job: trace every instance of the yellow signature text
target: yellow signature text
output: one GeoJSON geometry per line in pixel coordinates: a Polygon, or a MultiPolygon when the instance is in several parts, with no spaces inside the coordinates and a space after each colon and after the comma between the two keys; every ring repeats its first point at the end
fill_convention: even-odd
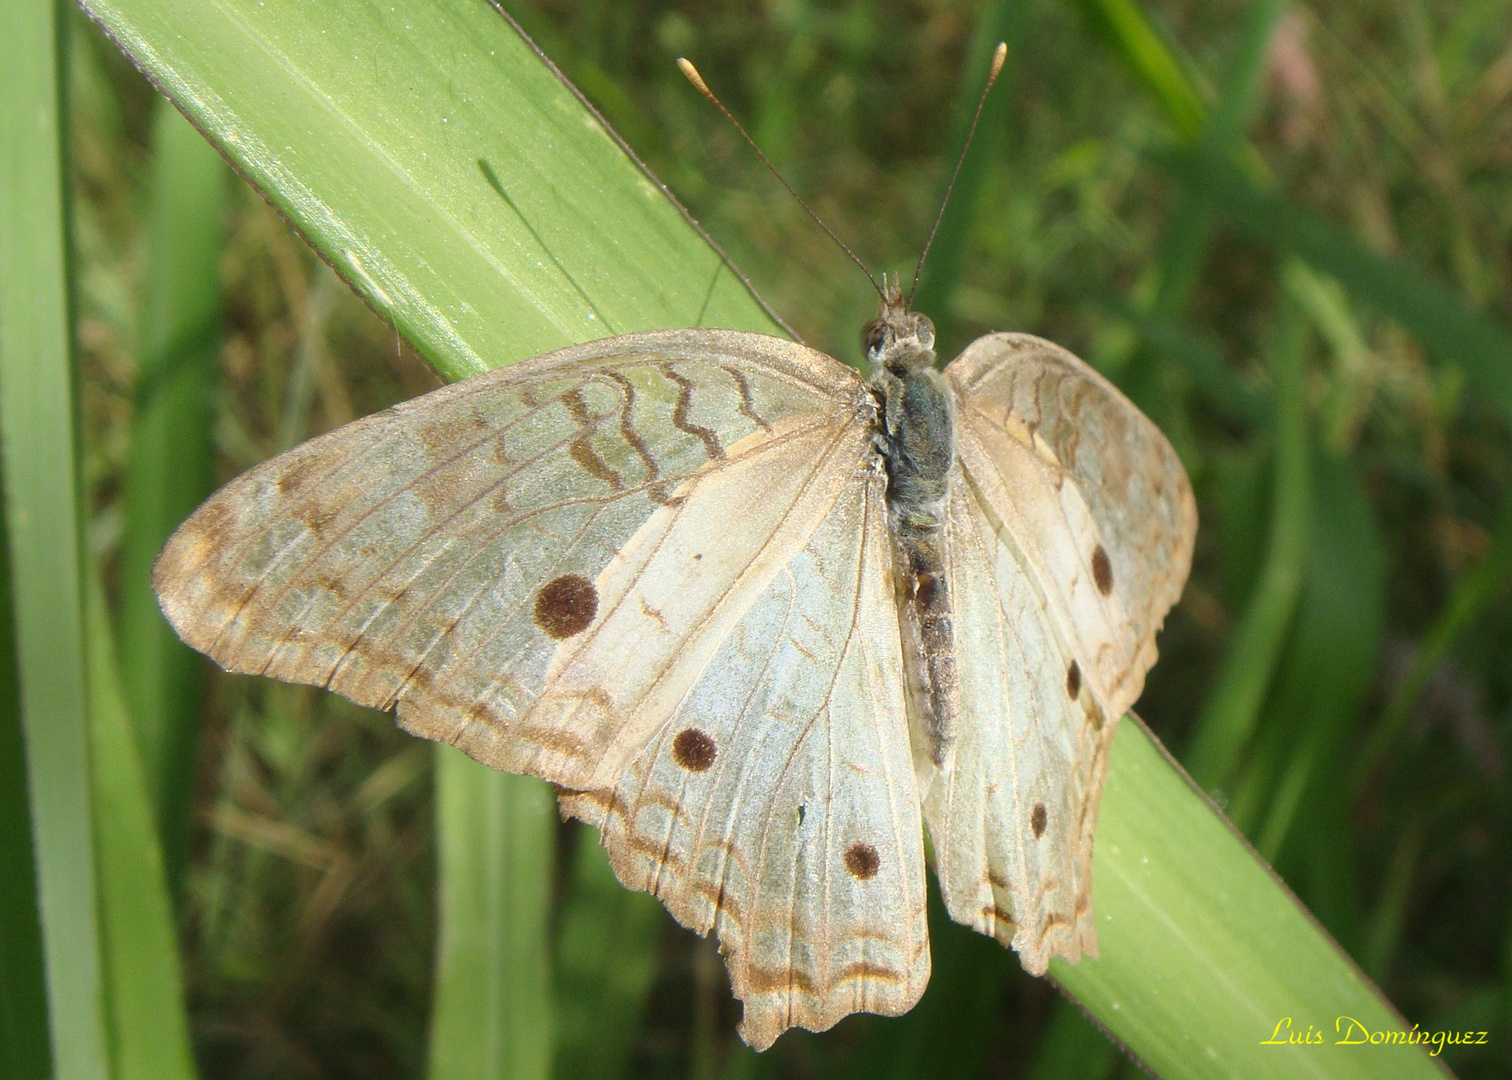
{"type": "MultiPolygon", "coordinates": [[[[1415,1024],[1410,1030],[1388,1030],[1372,1029],[1353,1017],[1342,1015],[1336,1018],[1334,1045],[1394,1045],[1421,1046],[1429,1048],[1430,1056],[1438,1057],[1447,1045],[1486,1045],[1488,1031],[1426,1031],[1415,1024]]],[[[1261,1041],[1260,1045],[1320,1045],[1327,1042],[1324,1031],[1309,1023],[1304,1031],[1297,1028],[1291,1016],[1279,1019],[1268,1039],[1261,1041]]]]}

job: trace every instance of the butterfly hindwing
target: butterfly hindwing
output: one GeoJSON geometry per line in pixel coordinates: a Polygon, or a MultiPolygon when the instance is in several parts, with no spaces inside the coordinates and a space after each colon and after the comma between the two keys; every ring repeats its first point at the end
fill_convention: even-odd
{"type": "Polygon", "coordinates": [[[895,1014],[908,1010],[922,993],[929,970],[921,823],[907,735],[882,476],[874,469],[851,470],[844,490],[805,544],[767,583],[683,696],[672,716],[610,789],[562,797],[564,810],[597,825],[622,883],[658,895],[678,920],[699,932],[716,931],[745,1011],[741,1034],[760,1050],[791,1025],[822,1031],[855,1010],[895,1014]]]}
{"type": "MultiPolygon", "coordinates": [[[[456,743],[487,764],[587,787],[594,747],[612,744],[614,733],[595,730],[558,754],[517,733],[522,716],[541,694],[554,662],[604,617],[598,579],[644,526],[698,499],[698,489],[757,456],[778,457],[805,438],[829,444],[863,423],[869,399],[857,376],[838,362],[798,345],[759,335],[707,330],[633,334],[560,351],[458,383],[308,442],[257,467],[223,487],[174,534],[155,567],[154,584],[166,615],[184,640],[230,669],[328,687],[364,705],[396,709],[401,723],[430,737],[456,743]]],[[[706,529],[733,529],[733,522],[709,521],[706,529]]],[[[677,652],[679,641],[662,640],[662,652],[677,652]]],[[[785,538],[795,551],[804,538],[785,538]]]]}
{"type": "Polygon", "coordinates": [[[1001,334],[979,339],[946,372],[957,398],[956,454],[946,526],[961,705],[955,754],[939,774],[922,766],[921,784],[943,897],[953,918],[1014,946],[1028,971],[1042,974],[1051,957],[1096,954],[1090,883],[1093,832],[1114,722],[1136,699],[1155,656],[1154,636],[1186,577],[1195,529],[1195,511],[1186,477],[1164,436],[1109,384],[1070,353],[1028,335],[1001,334]]]}

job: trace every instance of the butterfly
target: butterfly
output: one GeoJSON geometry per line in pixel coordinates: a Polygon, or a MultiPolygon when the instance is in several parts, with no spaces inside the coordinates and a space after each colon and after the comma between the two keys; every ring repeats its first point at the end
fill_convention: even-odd
{"type": "Polygon", "coordinates": [[[894,283],[864,337],[872,378],[797,342],[735,330],[689,329],[630,334],[563,349],[445,387],[307,442],[231,480],[178,529],[159,556],[152,579],[165,615],[182,638],[227,669],[328,688],[363,705],[392,710],[407,731],[459,747],[483,764],[553,782],[564,814],[595,826],[623,885],[655,894],[685,927],[717,935],[744,1012],[740,1034],[759,1050],[792,1025],[822,1031],[854,1011],[899,1015],[919,1000],[929,976],[924,833],[949,916],[1014,948],[1028,972],[1097,952],[1090,887],[1093,831],[1114,725],[1140,694],[1164,615],[1182,592],[1197,523],[1191,487],[1169,442],[1110,382],[1061,347],[1022,333],[989,333],[937,372],[930,320],[909,310],[894,283]]]}

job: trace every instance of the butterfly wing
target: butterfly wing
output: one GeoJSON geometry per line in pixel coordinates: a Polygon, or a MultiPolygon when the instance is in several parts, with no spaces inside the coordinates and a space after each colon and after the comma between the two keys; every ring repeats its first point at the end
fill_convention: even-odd
{"type": "Polygon", "coordinates": [[[420,734],[458,745],[483,763],[579,788],[607,786],[653,731],[651,712],[680,684],[763,586],[808,539],[865,449],[871,402],[857,375],[831,358],[781,339],[729,331],[667,331],[614,338],[549,354],[445,388],[310,441],[243,474],[207,501],[170,539],[153,571],[160,604],[181,638],[228,669],[328,687],[361,704],[395,710],[402,725],[420,734]],[[754,510],[734,528],[732,491],[750,484],[737,511],[754,510]],[[690,519],[673,548],[653,540],[690,519]]]}
{"type": "Polygon", "coordinates": [[[882,476],[866,468],[851,472],[846,487],[807,542],[748,608],[655,735],[612,788],[563,797],[563,809],[598,826],[620,881],[660,897],[679,921],[701,933],[717,930],[735,994],[746,1005],[740,1034],[759,1050],[792,1025],[822,1031],[853,1011],[901,1014],[918,1000],[929,974],[922,829],[908,740],[882,476]]]}
{"type": "Polygon", "coordinates": [[[1194,500],[1179,461],[1159,430],[1103,378],[1063,349],[1028,335],[998,334],[975,341],[945,372],[957,398],[957,454],[947,515],[950,587],[955,606],[961,705],[955,756],[943,772],[920,778],[942,891],[952,918],[1013,945],[1027,970],[1042,974],[1051,957],[1096,954],[1090,879],[1093,828],[1114,724],[1138,696],[1156,653],[1154,636],[1186,580],[1196,525],[1194,500]]]}
{"type": "Polygon", "coordinates": [[[921,825],[907,742],[881,480],[871,442],[875,405],[855,374],[821,354],[770,337],[707,332],[663,332],[595,342],[449,387],[296,448],[224,487],[173,536],[154,572],[163,609],[184,639],[229,668],[329,687],[365,705],[394,708],[410,731],[457,744],[484,763],[559,783],[565,810],[598,824],[624,884],[658,894],[685,925],[720,934],[752,1044],[764,1047],[791,1024],[823,1029],[854,1010],[900,1013],[915,1003],[929,975],[921,825]]]}
{"type": "Polygon", "coordinates": [[[1111,714],[1120,715],[1136,701],[1156,656],[1155,636],[1168,610],[1179,598],[1189,572],[1196,527],[1196,505],[1181,462],[1159,429],[1101,375],[1061,347],[1028,334],[992,334],[976,340],[946,371],[961,408],[960,437],[969,480],[986,486],[995,472],[999,491],[1022,501],[1022,515],[1005,521],[1040,560],[1046,593],[1073,637],[1087,672],[1111,714]]]}

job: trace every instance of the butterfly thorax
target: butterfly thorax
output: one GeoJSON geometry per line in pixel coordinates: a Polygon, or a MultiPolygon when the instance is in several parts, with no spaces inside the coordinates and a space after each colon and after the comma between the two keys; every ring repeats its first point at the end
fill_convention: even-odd
{"type": "Polygon", "coordinates": [[[934,327],[927,317],[909,310],[895,286],[884,298],[878,318],[867,325],[862,341],[873,370],[871,386],[879,401],[880,423],[876,441],[888,476],[887,498],[892,535],[901,627],[916,747],[938,767],[947,761],[954,738],[959,694],[954,652],[951,600],[948,593],[944,520],[954,448],[954,403],[947,383],[935,366],[934,327]]]}

